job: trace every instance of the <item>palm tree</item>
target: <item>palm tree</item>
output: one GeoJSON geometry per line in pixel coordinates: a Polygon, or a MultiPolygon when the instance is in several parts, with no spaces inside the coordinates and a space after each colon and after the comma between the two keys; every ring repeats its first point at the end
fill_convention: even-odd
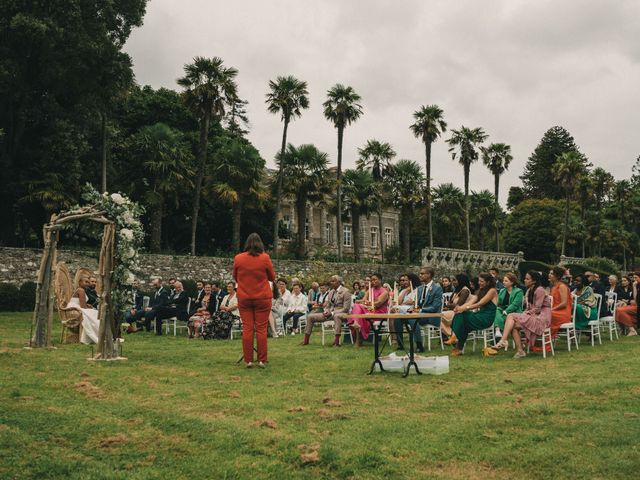
{"type": "Polygon", "coordinates": [[[153,125],[144,127],[138,132],[132,136],[128,142],[135,159],[139,161],[143,168],[143,182],[150,187],[144,189],[144,203],[149,211],[150,241],[149,245],[151,253],[158,253],[161,249],[162,227],[165,201],[171,197],[176,205],[178,201],[178,185],[188,186],[192,185],[190,178],[193,174],[186,161],[189,156],[187,147],[184,143],[181,133],[162,123],[158,123],[153,125]]]}
{"type": "Polygon", "coordinates": [[[437,223],[441,225],[446,233],[446,244],[448,248],[452,248],[452,237],[461,232],[464,221],[461,214],[464,209],[464,195],[461,189],[450,183],[445,183],[434,188],[434,212],[437,223]]]}
{"type": "Polygon", "coordinates": [[[452,155],[454,161],[457,155],[459,156],[459,163],[463,165],[464,175],[465,209],[465,215],[467,250],[470,250],[469,200],[469,186],[470,168],[471,164],[478,160],[478,154],[476,147],[484,142],[488,136],[482,128],[468,128],[463,126],[458,130],[452,130],[452,136],[447,141],[450,146],[449,151],[452,155]]]}
{"type": "MultiPolygon", "coordinates": [[[[289,123],[296,118],[301,117],[303,109],[309,109],[309,102],[307,86],[307,82],[299,80],[293,76],[279,77],[274,81],[269,81],[270,92],[266,96],[267,107],[268,111],[275,114],[280,113],[283,124],[283,130],[280,153],[281,158],[284,156],[287,143],[287,136],[289,123]]],[[[273,229],[273,250],[274,254],[278,255],[278,240],[279,220],[282,199],[283,181],[283,170],[284,164],[280,161],[276,183],[276,196],[275,213],[273,229]]]]}
{"type": "Polygon", "coordinates": [[[235,81],[238,71],[234,68],[225,67],[221,58],[215,57],[209,59],[202,57],[195,57],[193,63],[184,66],[185,76],[177,80],[178,84],[185,89],[183,96],[185,102],[199,122],[198,168],[195,180],[191,232],[191,255],[196,255],[196,235],[201,196],[202,185],[206,169],[209,128],[212,122],[218,123],[224,117],[227,107],[235,105],[237,97],[237,86],[235,81]]]}
{"type": "Polygon", "coordinates": [[[491,172],[494,176],[494,191],[496,218],[496,251],[500,252],[500,232],[497,215],[499,208],[499,188],[500,176],[508,169],[510,164],[513,159],[510,146],[503,143],[493,143],[486,147],[481,147],[483,163],[491,172]]]}
{"type": "Polygon", "coordinates": [[[247,199],[251,197],[260,198],[264,193],[262,186],[262,181],[264,174],[265,162],[256,149],[247,141],[239,137],[233,137],[223,147],[214,164],[213,173],[214,180],[212,189],[223,202],[230,203],[232,208],[232,247],[235,253],[240,251],[240,232],[242,212],[247,199]]]}
{"type": "Polygon", "coordinates": [[[327,99],[323,104],[325,118],[333,123],[337,130],[338,138],[337,179],[337,212],[340,212],[337,216],[338,258],[342,259],[343,234],[342,229],[342,220],[341,216],[342,208],[341,204],[342,200],[341,190],[342,170],[342,152],[344,129],[349,125],[357,120],[363,113],[360,103],[361,97],[356,93],[352,87],[339,84],[335,84],[327,93],[327,99]]]}
{"type": "Polygon", "coordinates": [[[350,170],[345,171],[343,179],[343,188],[342,193],[344,200],[343,206],[350,214],[352,225],[354,259],[356,263],[360,261],[360,219],[363,215],[368,217],[370,213],[376,209],[377,203],[375,199],[378,189],[371,172],[364,170],[350,170]]]}
{"type": "Polygon", "coordinates": [[[306,209],[308,201],[318,201],[323,199],[325,195],[331,193],[333,186],[328,168],[328,155],[318,150],[314,145],[306,144],[298,147],[288,144],[283,158],[279,158],[279,163],[284,166],[284,176],[286,180],[285,193],[295,196],[295,201],[297,217],[297,254],[300,259],[304,258],[306,254],[305,244],[306,240],[305,230],[306,224],[306,209]]]}
{"type": "Polygon", "coordinates": [[[565,255],[567,238],[569,223],[570,203],[575,191],[576,186],[585,172],[584,159],[583,155],[576,151],[565,152],[558,156],[556,162],[552,168],[552,173],[555,181],[562,187],[565,192],[565,214],[562,240],[561,255],[565,255]]]}
{"type": "MultiPolygon", "coordinates": [[[[614,192],[615,203],[617,207],[617,214],[619,222],[622,226],[622,230],[626,232],[627,220],[627,211],[628,195],[631,190],[632,186],[631,182],[628,180],[620,180],[615,183],[614,192]]],[[[623,243],[623,269],[627,271],[626,243],[623,243]]]]}
{"type": "Polygon", "coordinates": [[[483,227],[496,221],[496,215],[498,211],[495,205],[494,195],[488,190],[483,190],[479,192],[471,192],[470,199],[470,207],[472,220],[474,225],[480,250],[485,250],[485,248],[483,227]]]}
{"type": "Polygon", "coordinates": [[[443,111],[438,105],[429,105],[423,106],[412,114],[416,122],[409,127],[417,139],[420,137],[425,146],[426,178],[426,190],[427,210],[429,237],[429,246],[433,248],[433,236],[431,204],[431,152],[432,144],[446,131],[447,125],[443,118],[443,111]]]}
{"type": "MultiPolygon", "coordinates": [[[[391,161],[397,155],[389,143],[376,140],[368,140],[364,148],[358,148],[359,158],[357,161],[357,168],[361,170],[370,168],[374,181],[381,187],[384,179],[393,174],[394,167],[391,161]]],[[[383,205],[384,189],[379,188],[377,199],[377,211],[379,223],[378,239],[380,247],[381,261],[384,262],[384,248],[382,230],[383,226],[382,217],[382,209],[383,205]]]]}
{"type": "Polygon", "coordinates": [[[608,197],[615,184],[615,180],[612,175],[601,167],[596,167],[591,173],[592,182],[594,187],[594,193],[596,201],[596,207],[598,239],[597,245],[598,247],[598,256],[602,256],[602,237],[599,233],[601,228],[602,220],[602,213],[605,198],[608,197]]]}
{"type": "Polygon", "coordinates": [[[394,166],[394,174],[388,179],[387,183],[389,184],[391,193],[395,206],[399,208],[401,213],[401,222],[403,231],[402,238],[402,247],[404,262],[409,264],[411,259],[411,245],[410,241],[411,231],[411,221],[413,217],[415,206],[421,202],[423,197],[424,177],[417,162],[410,160],[401,160],[394,166]]]}

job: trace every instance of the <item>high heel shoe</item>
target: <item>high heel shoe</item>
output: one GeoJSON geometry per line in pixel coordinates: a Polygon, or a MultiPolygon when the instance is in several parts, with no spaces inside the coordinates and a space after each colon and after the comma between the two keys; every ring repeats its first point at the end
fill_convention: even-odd
{"type": "Polygon", "coordinates": [[[457,339],[455,335],[451,335],[450,337],[450,339],[443,343],[450,346],[453,346],[457,344],[457,339]]]}
{"type": "Polygon", "coordinates": [[[487,347],[482,350],[483,357],[495,356],[499,352],[495,349],[491,347],[487,347]]]}

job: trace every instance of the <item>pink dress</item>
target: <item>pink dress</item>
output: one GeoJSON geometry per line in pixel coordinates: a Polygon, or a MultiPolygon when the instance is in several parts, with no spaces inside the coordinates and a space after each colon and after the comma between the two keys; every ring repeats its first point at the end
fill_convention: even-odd
{"type": "MultiPolygon", "coordinates": [[[[551,314],[550,301],[543,287],[538,287],[534,293],[533,303],[528,304],[525,312],[518,314],[513,314],[515,320],[525,335],[526,340],[529,345],[534,345],[536,337],[542,336],[545,329],[550,327],[551,321],[551,314]]],[[[528,293],[526,293],[524,298],[528,297],[528,293]]]]}
{"type": "MultiPolygon", "coordinates": [[[[352,310],[352,314],[383,313],[388,313],[388,299],[385,304],[381,305],[371,313],[365,304],[354,304],[352,310]]],[[[349,325],[352,325],[355,321],[360,327],[360,332],[363,339],[367,339],[371,329],[369,321],[363,318],[352,318],[348,320],[349,325]]],[[[388,291],[383,287],[376,288],[373,288],[373,294],[374,300],[377,300],[381,295],[388,291]]],[[[367,291],[367,295],[365,298],[368,302],[369,294],[367,291]]]]}

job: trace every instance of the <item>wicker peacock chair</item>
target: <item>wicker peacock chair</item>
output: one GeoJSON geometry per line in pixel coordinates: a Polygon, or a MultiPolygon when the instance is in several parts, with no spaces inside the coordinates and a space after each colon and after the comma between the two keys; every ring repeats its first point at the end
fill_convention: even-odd
{"type": "Polygon", "coordinates": [[[74,290],[69,271],[65,263],[61,262],[56,265],[54,283],[56,305],[62,324],[61,343],[75,343],[79,342],[82,332],[82,314],[81,310],[75,307],[68,307],[67,305],[73,294],[74,290]],[[74,341],[67,342],[68,338],[74,341]],[[68,335],[70,331],[73,335],[68,335]],[[77,339],[76,336],[76,329],[77,331],[77,339]]]}

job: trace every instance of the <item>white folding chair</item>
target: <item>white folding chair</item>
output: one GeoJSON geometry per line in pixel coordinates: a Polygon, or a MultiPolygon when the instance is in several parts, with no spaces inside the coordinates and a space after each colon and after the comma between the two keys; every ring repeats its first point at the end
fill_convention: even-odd
{"type": "MultiPolygon", "coordinates": [[[[175,337],[177,334],[177,329],[183,329],[188,330],[187,322],[180,322],[180,324],[178,324],[178,320],[177,316],[175,316],[168,320],[167,321],[167,334],[169,331],[170,326],[169,323],[172,319],[173,321],[173,333],[175,337]]],[[[189,298],[188,301],[186,309],[188,313],[189,312],[191,303],[191,298],[189,298]]]]}
{"type": "MultiPolygon", "coordinates": [[[[335,324],[334,320],[327,320],[329,321],[320,322],[321,324],[322,345],[325,346],[325,335],[328,334],[331,336],[335,335],[335,324]]],[[[341,326],[341,337],[348,333],[352,344],[354,343],[354,340],[352,332],[348,325],[344,321],[341,326]]]]}
{"type": "Polygon", "coordinates": [[[472,344],[472,351],[475,352],[476,344],[478,340],[482,339],[483,343],[483,348],[487,348],[489,346],[495,346],[496,342],[495,335],[495,331],[493,325],[491,327],[484,329],[470,332],[468,340],[471,339],[473,343],[472,344]]]}
{"type": "Polygon", "coordinates": [[[612,314],[599,319],[600,321],[601,330],[603,329],[609,333],[610,341],[612,341],[615,334],[616,339],[619,339],[619,335],[617,325],[615,321],[615,316],[617,308],[617,293],[613,292],[606,292],[605,294],[607,303],[608,311],[612,314]]]}
{"type": "Polygon", "coordinates": [[[579,349],[579,345],[577,332],[575,326],[575,320],[577,305],[576,298],[574,294],[571,295],[572,305],[572,310],[571,321],[560,325],[556,339],[558,338],[565,337],[567,341],[567,345],[568,351],[571,351],[571,343],[574,342],[576,349],[579,349]]]}
{"type": "Polygon", "coordinates": [[[600,315],[602,300],[602,295],[595,293],[594,292],[594,296],[597,301],[597,315],[595,320],[590,320],[588,323],[588,329],[583,329],[578,331],[579,339],[580,342],[582,334],[589,332],[590,335],[591,345],[593,348],[595,345],[595,339],[597,338],[599,344],[602,344],[601,336],[600,321],[599,317],[600,315]]]}
{"type": "Polygon", "coordinates": [[[234,333],[241,335],[240,336],[241,338],[242,332],[242,321],[240,316],[238,316],[234,318],[234,319],[231,327],[229,339],[233,341],[234,333]]]}

